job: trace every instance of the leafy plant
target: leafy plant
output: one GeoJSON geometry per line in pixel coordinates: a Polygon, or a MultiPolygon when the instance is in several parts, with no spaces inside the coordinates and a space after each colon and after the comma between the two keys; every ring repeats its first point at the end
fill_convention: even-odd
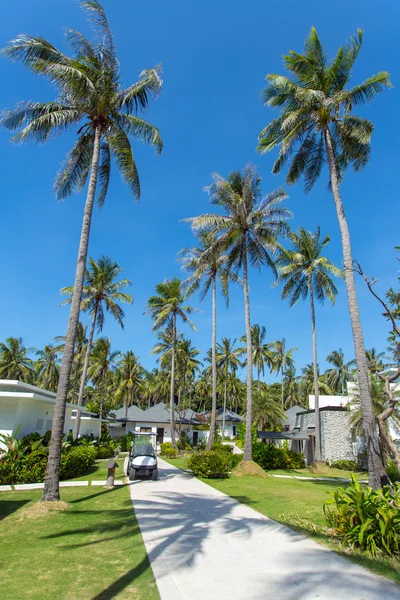
{"type": "Polygon", "coordinates": [[[355,471],[355,472],[359,470],[356,461],[341,459],[343,460],[331,461],[327,464],[332,468],[335,468],[340,470],[355,471]]]}
{"type": "Polygon", "coordinates": [[[204,451],[206,452],[197,452],[188,458],[187,463],[188,468],[192,471],[195,476],[205,478],[223,478],[228,476],[232,468],[232,458],[227,452],[204,451]]]}
{"type": "Polygon", "coordinates": [[[339,488],[329,494],[333,497],[324,503],[324,512],[328,524],[339,538],[346,544],[352,547],[358,547],[374,557],[380,552],[390,555],[398,555],[400,550],[400,485],[395,483],[393,491],[387,486],[380,490],[374,490],[367,486],[361,485],[352,473],[352,484],[345,489],[339,488]],[[333,504],[334,510],[329,509],[333,504]]]}
{"type": "Polygon", "coordinates": [[[279,447],[272,444],[266,444],[262,442],[257,442],[253,444],[253,453],[254,461],[266,470],[275,469],[297,469],[305,467],[305,462],[302,453],[292,451],[284,447],[279,447]]]}

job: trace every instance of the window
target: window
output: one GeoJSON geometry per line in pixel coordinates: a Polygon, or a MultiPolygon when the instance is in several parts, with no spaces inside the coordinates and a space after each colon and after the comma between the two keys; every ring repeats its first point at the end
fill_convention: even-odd
{"type": "Polygon", "coordinates": [[[52,419],[47,419],[46,426],[46,431],[51,430],[52,428],[52,419]]]}
{"type": "Polygon", "coordinates": [[[44,419],[37,419],[36,426],[36,431],[41,431],[43,428],[44,423],[44,419]]]}
{"type": "Polygon", "coordinates": [[[140,432],[150,433],[152,432],[152,428],[150,427],[140,427],[140,432]]]}

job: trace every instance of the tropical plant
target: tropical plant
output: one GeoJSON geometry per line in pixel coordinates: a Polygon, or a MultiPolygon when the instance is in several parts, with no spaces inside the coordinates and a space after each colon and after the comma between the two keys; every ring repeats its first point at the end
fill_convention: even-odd
{"type": "Polygon", "coordinates": [[[65,32],[74,56],[69,57],[58,50],[45,39],[21,34],[3,51],[11,60],[20,62],[34,73],[46,77],[57,90],[57,100],[46,103],[28,101],[18,104],[16,108],[4,111],[0,124],[12,131],[18,131],[12,140],[19,142],[31,140],[43,143],[56,134],[77,128],[78,137],[55,181],[55,191],[58,199],[66,199],[74,190],[81,191],[89,179],[79,247],[74,288],[53,418],[52,440],[43,500],[59,500],[59,469],[66,403],[84,280],[92,214],[97,184],[99,184],[98,203],[102,207],[107,194],[112,156],[123,179],[137,199],[140,195],[139,177],[129,138],[137,138],[154,146],[159,153],[163,149],[159,130],[137,115],[148,107],[151,98],[156,98],[162,86],[158,68],[142,71],[139,81],[123,89],[121,84],[120,71],[113,38],[104,10],[97,0],[82,0],[80,4],[86,10],[99,42],[93,44],[80,33],[70,29],[65,32]]]}
{"type": "Polygon", "coordinates": [[[38,379],[37,383],[46,389],[50,391],[56,392],[58,384],[60,367],[59,366],[59,358],[58,349],[51,344],[49,344],[44,346],[43,350],[37,350],[36,355],[40,357],[37,359],[35,367],[37,372],[38,379]]]}
{"type": "Polygon", "coordinates": [[[242,348],[235,348],[236,340],[224,337],[216,347],[216,365],[222,375],[221,379],[223,382],[223,404],[222,437],[222,441],[224,440],[227,396],[228,388],[227,390],[229,375],[236,372],[237,368],[241,366],[241,362],[240,357],[242,353],[242,348]]]}
{"type": "MultiPolygon", "coordinates": [[[[300,381],[301,391],[303,395],[308,400],[308,395],[315,395],[315,373],[314,364],[307,364],[301,369],[301,374],[300,381]]],[[[319,371],[319,367],[317,364],[317,372],[318,388],[323,394],[328,395],[332,395],[332,391],[327,382],[326,375],[320,375],[319,371]]]]}
{"type": "Polygon", "coordinates": [[[34,379],[34,365],[33,360],[29,358],[29,354],[33,353],[35,349],[31,347],[25,347],[22,337],[9,337],[4,342],[0,342],[0,378],[7,379],[24,381],[26,383],[33,383],[34,379]]]}
{"type": "Polygon", "coordinates": [[[252,423],[252,359],[248,270],[249,263],[257,269],[267,265],[275,274],[276,270],[272,256],[278,248],[278,238],[288,231],[286,220],[291,213],[281,205],[286,196],[282,188],[263,198],[261,190],[261,180],[254,165],[247,165],[242,172],[234,171],[225,179],[214,173],[214,181],[208,189],[213,204],[223,209],[225,214],[207,214],[189,219],[194,231],[211,231],[217,236],[215,244],[228,254],[227,268],[237,273],[243,270],[243,290],[244,296],[247,354],[247,401],[246,418],[247,430],[243,461],[252,461],[251,429],[252,423]]]}
{"type": "Polygon", "coordinates": [[[333,366],[326,372],[328,384],[335,393],[341,392],[343,396],[347,391],[347,382],[352,381],[353,377],[352,375],[355,365],[355,359],[345,362],[343,350],[340,348],[331,352],[326,358],[327,362],[333,366]]]}
{"type": "MultiPolygon", "coordinates": [[[[257,390],[260,391],[260,373],[264,374],[266,364],[272,371],[273,367],[273,358],[270,346],[271,345],[265,342],[266,334],[266,328],[257,324],[251,326],[252,357],[252,364],[257,370],[257,390]]],[[[242,335],[240,341],[244,343],[246,342],[246,337],[242,335]]],[[[246,351],[246,346],[243,350],[244,354],[246,351]]]]}
{"type": "Polygon", "coordinates": [[[312,329],[313,360],[315,407],[315,461],[321,461],[321,442],[319,404],[319,387],[315,307],[315,299],[322,305],[327,297],[334,305],[337,289],[331,276],[341,277],[343,272],[321,253],[330,240],[330,236],[325,236],[322,240],[319,226],[315,234],[302,228],[295,232],[289,232],[288,237],[292,245],[290,250],[282,249],[277,261],[279,276],[277,283],[282,283],[282,300],[288,299],[292,308],[300,299],[305,300],[309,297],[312,329]]]}
{"type": "Polygon", "coordinates": [[[356,171],[365,166],[370,156],[370,143],[373,127],[371,121],[353,114],[353,108],[368,102],[385,89],[391,86],[388,72],[381,72],[350,89],[346,89],[354,65],[362,45],[362,31],[358,30],[356,35],[348,44],[340,47],[334,59],[329,63],[316,31],[313,27],[305,42],[304,55],[291,51],[283,60],[292,78],[274,74],[267,75],[268,84],[264,92],[264,100],[268,106],[280,109],[281,115],[260,132],[258,150],[263,154],[280,145],[280,153],[273,167],[273,173],[279,173],[289,161],[290,164],[286,180],[291,185],[304,175],[306,192],[312,188],[322,172],[324,163],[328,163],[331,187],[341,233],[344,270],[362,402],[363,416],[368,448],[369,482],[373,488],[380,487],[385,474],[381,457],[375,417],[368,385],[368,371],[354,277],[350,233],[345,215],[339,186],[346,168],[351,165],[356,171]]]}
{"type": "Polygon", "coordinates": [[[274,431],[281,431],[285,418],[285,414],[280,402],[274,396],[269,393],[268,387],[265,389],[258,390],[254,393],[253,400],[253,421],[261,430],[274,431]]]}
{"type": "MultiPolygon", "coordinates": [[[[75,340],[75,346],[73,362],[71,372],[72,380],[72,386],[70,385],[69,393],[70,401],[74,404],[77,400],[77,390],[81,376],[83,363],[85,358],[88,340],[87,337],[87,326],[82,324],[79,320],[77,327],[77,330],[75,340]]],[[[56,336],[53,341],[56,342],[56,350],[60,353],[64,352],[65,342],[65,336],[56,336]]]]}
{"type": "Polygon", "coordinates": [[[378,352],[374,347],[366,350],[366,353],[368,368],[371,373],[377,373],[384,370],[387,366],[384,361],[385,357],[385,352],[378,352]]]}
{"type": "Polygon", "coordinates": [[[222,293],[226,301],[227,306],[229,305],[228,284],[230,280],[239,281],[238,276],[227,268],[228,257],[215,244],[215,235],[207,231],[198,232],[199,246],[194,248],[186,248],[181,251],[181,261],[184,269],[188,270],[191,274],[184,284],[188,297],[201,288],[200,300],[204,300],[211,287],[212,299],[212,344],[211,348],[212,354],[211,360],[212,370],[212,404],[210,429],[206,449],[211,450],[214,438],[216,419],[217,385],[216,345],[217,331],[216,301],[217,285],[217,279],[219,281],[222,293]]]}
{"type": "Polygon", "coordinates": [[[177,330],[176,326],[177,318],[190,325],[193,330],[197,331],[195,326],[190,319],[188,315],[198,312],[195,308],[184,304],[185,297],[182,288],[182,284],[180,279],[176,277],[157,284],[155,290],[157,295],[150,297],[145,308],[145,313],[150,315],[153,320],[153,332],[169,325],[172,329],[171,365],[170,384],[170,408],[171,430],[171,442],[174,449],[177,449],[175,434],[175,413],[174,409],[175,387],[175,366],[176,352],[177,330]]]}
{"type": "Polygon", "coordinates": [[[286,346],[286,339],[282,338],[281,340],[277,340],[271,344],[271,349],[273,353],[272,363],[273,365],[273,371],[279,374],[280,371],[281,375],[281,401],[282,409],[284,406],[284,380],[285,372],[289,370],[294,370],[294,364],[293,353],[299,349],[295,348],[287,349],[286,346]]]}
{"type": "Polygon", "coordinates": [[[106,393],[106,383],[112,371],[115,367],[116,361],[120,354],[120,351],[112,351],[111,346],[111,340],[107,337],[100,337],[95,342],[90,357],[90,362],[88,370],[88,374],[90,379],[96,387],[100,397],[99,400],[100,407],[99,414],[100,421],[99,438],[101,437],[101,420],[103,417],[103,399],[106,393]]]}
{"type": "MultiPolygon", "coordinates": [[[[91,257],[88,261],[89,265],[85,274],[85,284],[82,291],[81,311],[90,312],[91,320],[91,326],[82,371],[77,406],[78,404],[74,433],[75,440],[79,436],[81,412],[80,408],[82,404],[87,377],[90,357],[95,329],[99,332],[103,330],[105,319],[105,311],[110,313],[123,329],[124,312],[118,302],[124,302],[129,304],[133,302],[132,296],[122,291],[132,283],[128,279],[116,280],[122,270],[117,263],[112,261],[110,257],[102,256],[97,262],[91,257]]],[[[61,294],[69,296],[62,304],[72,304],[74,295],[74,286],[61,288],[61,294]]]]}
{"type": "Polygon", "coordinates": [[[115,396],[116,401],[123,401],[125,412],[125,419],[128,415],[128,407],[132,404],[134,404],[134,395],[143,387],[144,369],[140,364],[138,359],[132,351],[127,351],[126,353],[122,354],[118,365],[117,377],[118,385],[115,396]]]}

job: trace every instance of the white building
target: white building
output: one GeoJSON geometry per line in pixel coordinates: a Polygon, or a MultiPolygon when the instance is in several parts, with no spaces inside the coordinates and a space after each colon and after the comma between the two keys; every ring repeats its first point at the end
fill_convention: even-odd
{"type": "MultiPolygon", "coordinates": [[[[15,436],[16,431],[18,439],[35,432],[44,435],[47,430],[51,430],[56,394],[17,380],[8,380],[0,379],[0,434],[15,436]]],[[[94,435],[98,435],[100,420],[87,413],[81,419],[81,435],[92,432],[94,435]]],[[[64,433],[66,434],[74,428],[75,418],[72,413],[77,409],[75,405],[67,403],[64,433]]]]}

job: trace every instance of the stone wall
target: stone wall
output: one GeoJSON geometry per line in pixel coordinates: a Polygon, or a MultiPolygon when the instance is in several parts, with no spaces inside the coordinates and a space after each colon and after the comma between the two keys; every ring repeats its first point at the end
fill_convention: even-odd
{"type": "Polygon", "coordinates": [[[352,438],[350,428],[350,416],[347,411],[333,410],[320,410],[321,426],[321,449],[322,459],[332,461],[345,459],[352,460],[356,460],[353,449],[352,438]]]}

